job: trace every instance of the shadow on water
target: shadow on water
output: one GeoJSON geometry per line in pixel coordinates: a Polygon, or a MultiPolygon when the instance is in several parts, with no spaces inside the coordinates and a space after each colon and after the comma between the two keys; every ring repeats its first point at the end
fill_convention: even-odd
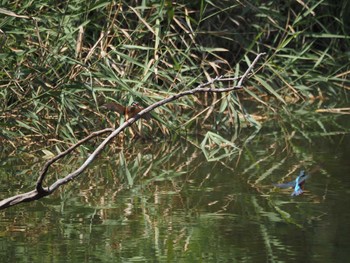
{"type": "MultiPolygon", "coordinates": [[[[268,261],[293,262],[344,262],[349,258],[350,232],[350,212],[347,208],[350,201],[350,166],[348,159],[350,152],[349,118],[345,116],[318,116],[316,121],[311,121],[316,113],[299,111],[289,117],[289,122],[283,123],[277,117],[257,133],[249,129],[244,130],[245,137],[227,139],[236,144],[230,155],[208,162],[201,149],[199,139],[194,138],[172,142],[147,143],[142,141],[122,151],[110,148],[89,171],[70,184],[63,187],[53,195],[32,203],[22,204],[0,212],[0,257],[12,262],[22,261],[45,262],[125,262],[155,262],[159,261],[180,262],[264,262],[268,261]],[[310,172],[315,166],[320,168],[306,181],[304,194],[296,197],[291,196],[293,189],[277,189],[272,184],[294,180],[302,168],[310,172]]],[[[1,198],[32,189],[36,172],[42,163],[31,159],[31,165],[27,165],[29,157],[21,155],[15,158],[1,157],[1,198]]],[[[73,157],[56,166],[52,179],[72,170],[81,163],[82,158],[73,157]]]]}

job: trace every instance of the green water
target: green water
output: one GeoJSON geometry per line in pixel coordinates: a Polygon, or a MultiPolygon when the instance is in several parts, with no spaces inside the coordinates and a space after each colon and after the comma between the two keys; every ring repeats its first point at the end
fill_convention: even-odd
{"type": "MultiPolygon", "coordinates": [[[[101,156],[91,169],[50,196],[34,202],[22,204],[0,211],[0,262],[346,262],[350,255],[350,161],[350,136],[345,132],[324,134],[310,133],[308,137],[298,134],[288,141],[280,134],[264,128],[250,141],[243,139],[235,142],[240,149],[229,157],[213,162],[208,162],[200,149],[186,141],[150,143],[141,141],[137,146],[140,150],[128,163],[131,178],[126,178],[118,164],[119,155],[118,151],[101,156]],[[305,193],[297,197],[290,197],[292,189],[283,190],[274,188],[273,183],[293,180],[301,169],[311,170],[316,165],[321,166],[305,184],[305,193]]],[[[43,164],[45,160],[27,161],[23,154],[3,157],[1,161],[1,199],[13,194],[32,190],[35,180],[35,170],[43,164]]],[[[52,177],[62,176],[73,169],[72,162],[67,165],[56,166],[57,172],[52,177]]],[[[254,132],[246,129],[244,139],[254,132]]]]}

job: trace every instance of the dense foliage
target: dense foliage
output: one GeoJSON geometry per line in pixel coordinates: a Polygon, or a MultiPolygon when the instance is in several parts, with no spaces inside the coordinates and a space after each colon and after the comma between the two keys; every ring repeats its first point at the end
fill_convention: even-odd
{"type": "Polygon", "coordinates": [[[259,122],[274,113],[281,112],[283,105],[313,99],[336,101],[350,88],[348,78],[350,67],[349,19],[350,5],[347,1],[222,1],[173,1],[167,0],[101,1],[21,1],[11,1],[3,1],[0,10],[0,69],[0,126],[0,140],[13,145],[38,141],[73,141],[97,129],[109,126],[115,114],[108,114],[100,109],[101,104],[110,101],[116,101],[127,106],[136,100],[146,105],[183,90],[191,88],[218,75],[239,76],[246,68],[258,52],[267,52],[266,59],[240,92],[223,95],[210,94],[196,97],[187,97],[152,114],[156,120],[144,125],[143,134],[164,134],[186,130],[200,133],[202,128],[216,133],[239,129],[246,124],[260,127],[259,122]]]}

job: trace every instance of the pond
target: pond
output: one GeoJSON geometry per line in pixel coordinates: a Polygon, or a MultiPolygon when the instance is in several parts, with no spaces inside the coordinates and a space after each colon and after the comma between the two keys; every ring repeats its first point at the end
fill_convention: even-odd
{"type": "MultiPolygon", "coordinates": [[[[267,124],[258,132],[250,128],[243,129],[240,134],[225,137],[237,145],[229,156],[208,161],[200,148],[196,138],[186,138],[173,141],[139,142],[122,150],[110,147],[89,170],[72,182],[58,190],[55,194],[34,202],[22,204],[0,211],[0,257],[7,262],[347,262],[350,255],[350,169],[350,141],[348,116],[328,115],[329,123],[320,125],[320,119],[315,120],[312,125],[289,124],[283,129],[273,123],[267,124]],[[293,189],[279,189],[272,185],[294,180],[302,169],[312,173],[305,185],[304,193],[299,196],[291,196],[293,189]]],[[[2,156],[0,172],[1,184],[1,199],[33,189],[37,171],[45,161],[36,159],[26,152],[10,156],[2,156]]],[[[56,166],[50,180],[65,175],[82,162],[85,152],[80,156],[65,160],[56,166]]]]}

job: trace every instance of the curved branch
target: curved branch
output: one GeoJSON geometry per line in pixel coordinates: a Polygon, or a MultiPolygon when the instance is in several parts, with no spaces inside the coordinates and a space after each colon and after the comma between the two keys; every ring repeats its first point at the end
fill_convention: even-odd
{"type": "Polygon", "coordinates": [[[133,117],[129,119],[116,129],[115,130],[110,128],[95,132],[86,137],[63,152],[46,162],[38,177],[35,190],[4,199],[5,200],[0,201],[0,210],[23,202],[27,202],[39,199],[52,193],[61,186],[76,178],[79,175],[84,172],[93,161],[103,150],[110,141],[126,128],[130,126],[139,119],[156,108],[185,96],[192,95],[196,93],[213,92],[219,93],[232,91],[242,89],[242,84],[257,62],[264,53],[259,53],[242,76],[237,78],[227,78],[223,76],[219,76],[203,84],[198,85],[196,88],[176,94],[155,103],[145,108],[133,117]],[[59,179],[48,187],[44,188],[42,185],[50,166],[55,162],[68,154],[82,144],[97,136],[101,135],[108,132],[112,132],[94,151],[78,169],[64,177],[59,179]],[[226,88],[216,89],[209,86],[217,82],[223,82],[232,81],[235,80],[239,80],[237,86],[226,88]]]}
{"type": "Polygon", "coordinates": [[[114,129],[110,128],[106,128],[106,129],[95,132],[86,137],[70,147],[66,150],[62,152],[58,155],[46,162],[44,166],[39,175],[36,185],[36,189],[38,193],[49,193],[50,191],[49,189],[45,189],[41,186],[44,180],[50,166],[54,163],[68,154],[84,143],[95,137],[103,134],[109,132],[113,132],[114,129]]]}

